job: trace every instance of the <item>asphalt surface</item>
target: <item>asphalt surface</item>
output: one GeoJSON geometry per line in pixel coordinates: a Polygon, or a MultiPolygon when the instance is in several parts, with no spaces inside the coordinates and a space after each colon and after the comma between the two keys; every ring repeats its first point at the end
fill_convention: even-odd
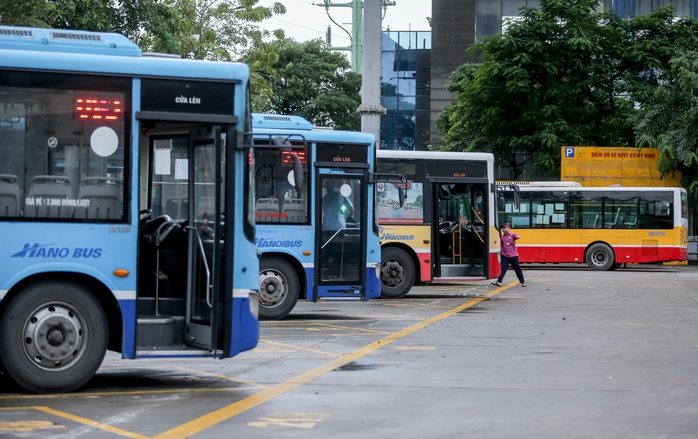
{"type": "Polygon", "coordinates": [[[285,321],[263,322],[259,348],[227,360],[123,360],[110,353],[95,378],[83,389],[67,395],[33,395],[20,392],[0,377],[0,438],[306,438],[603,438],[698,438],[698,266],[637,266],[601,273],[576,266],[523,266],[529,287],[521,289],[512,271],[501,288],[484,283],[416,287],[405,299],[300,304],[285,321]]]}

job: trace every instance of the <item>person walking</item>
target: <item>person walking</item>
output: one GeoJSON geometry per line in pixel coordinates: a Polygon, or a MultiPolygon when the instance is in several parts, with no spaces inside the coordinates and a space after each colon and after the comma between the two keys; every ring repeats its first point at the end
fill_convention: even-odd
{"type": "Polygon", "coordinates": [[[496,281],[491,284],[497,286],[502,286],[502,282],[510,264],[513,268],[520,283],[522,287],[526,287],[525,279],[519,263],[519,257],[516,245],[516,240],[520,239],[520,235],[515,233],[510,233],[510,224],[506,223],[502,229],[503,233],[500,238],[501,244],[501,273],[496,281]]]}

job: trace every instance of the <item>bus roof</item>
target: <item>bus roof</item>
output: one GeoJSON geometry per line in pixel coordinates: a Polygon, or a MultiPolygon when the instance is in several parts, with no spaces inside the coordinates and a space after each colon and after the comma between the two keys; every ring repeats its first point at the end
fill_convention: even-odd
{"type": "Polygon", "coordinates": [[[106,54],[124,56],[141,56],[140,48],[123,35],[112,33],[102,33],[72,30],[0,26],[0,46],[4,49],[39,51],[54,51],[78,53],[106,54]]]}
{"type": "Polygon", "coordinates": [[[242,63],[182,59],[178,57],[150,56],[142,54],[140,48],[121,34],[53,29],[41,29],[22,27],[0,26],[0,68],[26,70],[87,73],[162,78],[177,78],[184,77],[194,79],[227,81],[245,79],[249,78],[249,67],[242,63]]]}
{"type": "Polygon", "coordinates": [[[361,143],[373,145],[375,142],[375,135],[368,133],[353,131],[335,130],[315,127],[308,121],[302,117],[285,115],[271,114],[253,113],[252,118],[253,132],[256,137],[274,135],[286,136],[297,133],[297,136],[291,136],[289,140],[335,143],[347,142],[356,143],[361,143]]]}
{"type": "Polygon", "coordinates": [[[679,190],[685,192],[685,189],[680,187],[654,186],[656,187],[642,186],[627,187],[623,186],[607,186],[603,187],[599,186],[588,187],[576,186],[535,186],[525,185],[518,188],[522,191],[545,191],[549,192],[553,191],[564,192],[564,191],[577,192],[581,191],[588,192],[601,192],[605,191],[622,192],[634,192],[667,191],[674,191],[679,190]]]}
{"type": "Polygon", "coordinates": [[[309,131],[313,129],[313,125],[305,119],[299,116],[274,114],[252,113],[252,124],[253,128],[271,129],[300,130],[304,130],[309,131]]]}
{"type": "Polygon", "coordinates": [[[509,185],[513,184],[522,187],[580,187],[582,186],[579,182],[561,181],[525,181],[507,180],[499,181],[498,179],[497,184],[502,184],[509,185]]]}
{"type": "Polygon", "coordinates": [[[450,160],[460,161],[461,160],[473,160],[494,162],[494,157],[492,153],[476,152],[441,151],[427,151],[405,150],[378,150],[377,154],[378,158],[392,158],[401,159],[450,160]]]}

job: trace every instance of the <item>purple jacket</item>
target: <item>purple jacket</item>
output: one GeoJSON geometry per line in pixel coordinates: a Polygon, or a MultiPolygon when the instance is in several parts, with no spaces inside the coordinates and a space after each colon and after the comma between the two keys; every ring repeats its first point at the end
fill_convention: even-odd
{"type": "Polygon", "coordinates": [[[518,257],[518,251],[516,245],[516,240],[520,239],[520,234],[510,233],[501,235],[501,250],[502,256],[509,257],[518,257]]]}

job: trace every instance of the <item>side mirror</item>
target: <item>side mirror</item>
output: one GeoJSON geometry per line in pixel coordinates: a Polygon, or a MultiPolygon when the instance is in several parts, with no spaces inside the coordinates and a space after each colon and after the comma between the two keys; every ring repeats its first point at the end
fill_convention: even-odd
{"type": "Polygon", "coordinates": [[[293,166],[294,180],[294,184],[297,190],[301,190],[304,180],[304,171],[303,166],[300,159],[297,154],[293,153],[292,156],[293,166]]]}

